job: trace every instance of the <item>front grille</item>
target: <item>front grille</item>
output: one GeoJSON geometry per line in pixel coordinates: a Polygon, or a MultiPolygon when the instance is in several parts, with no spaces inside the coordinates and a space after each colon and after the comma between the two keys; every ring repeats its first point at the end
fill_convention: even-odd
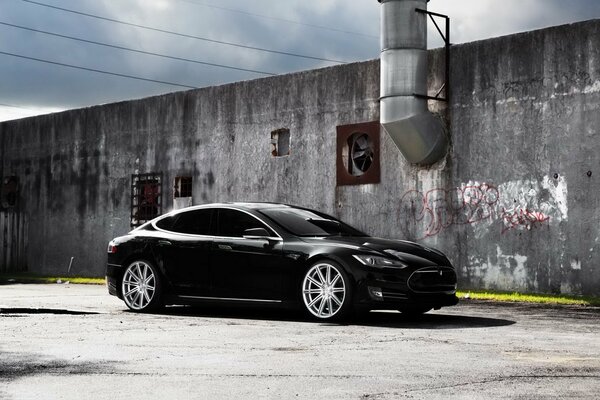
{"type": "Polygon", "coordinates": [[[427,293],[450,292],[454,292],[456,289],[456,284],[457,280],[455,270],[449,267],[433,266],[431,267],[427,267],[417,270],[409,277],[408,284],[409,288],[415,292],[427,293]]]}

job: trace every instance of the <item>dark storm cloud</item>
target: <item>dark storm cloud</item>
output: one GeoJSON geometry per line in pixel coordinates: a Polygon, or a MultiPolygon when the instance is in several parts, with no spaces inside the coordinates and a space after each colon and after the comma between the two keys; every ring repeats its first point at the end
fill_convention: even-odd
{"type": "MultiPolygon", "coordinates": [[[[253,46],[344,61],[356,61],[379,57],[379,3],[375,0],[255,0],[251,2],[232,0],[37,0],[48,4],[167,30],[253,46]],[[350,34],[292,23],[281,19],[295,21],[363,34],[350,34]],[[270,19],[221,9],[223,7],[280,18],[270,19]]],[[[19,0],[0,0],[0,21],[111,44],[208,62],[277,73],[283,73],[327,66],[335,63],[286,56],[222,45],[150,31],[55,10],[19,0]]],[[[43,111],[78,107],[146,96],[185,89],[179,87],[104,75],[0,55],[0,104],[10,104],[43,111]]],[[[158,58],[59,38],[0,25],[0,51],[130,75],[200,87],[257,78],[263,75],[158,58]]],[[[593,0],[575,0],[567,2],[558,0],[431,0],[428,8],[452,16],[452,41],[458,43],[600,16],[600,2],[593,0]]],[[[0,120],[23,115],[28,111],[0,106],[0,120]]],[[[439,46],[442,42],[430,31],[430,46],[439,46]]]]}
{"type": "MultiPolygon", "coordinates": [[[[174,31],[226,41],[296,53],[350,61],[377,56],[376,40],[366,38],[370,45],[354,45],[344,34],[202,6],[179,0],[160,1],[139,1],[135,0],[103,1],[41,0],[47,4],[174,31]]],[[[1,21],[95,41],[208,62],[278,73],[283,73],[334,64],[326,62],[245,49],[174,36],[77,15],[16,0],[5,0],[0,3],[1,21]]],[[[259,74],[169,60],[93,45],[0,25],[0,51],[91,68],[199,87],[264,76],[259,74]]],[[[2,55],[0,70],[2,77],[2,91],[0,103],[31,106],[67,108],[145,96],[183,88],[103,75],[2,55]]],[[[247,8],[246,3],[222,1],[216,4],[268,14],[270,9],[280,10],[278,15],[298,20],[316,21],[326,26],[330,25],[334,8],[320,16],[318,9],[307,8],[303,2],[289,2],[285,8],[268,0],[255,2],[255,8],[247,8]],[[301,12],[291,11],[297,7],[301,12]]],[[[346,21],[339,21],[339,26],[344,27],[346,21]]],[[[376,12],[378,7],[375,3],[371,8],[376,12]]]]}
{"type": "MultiPolygon", "coordinates": [[[[451,24],[452,42],[461,43],[520,32],[591,19],[600,18],[600,1],[595,0],[478,0],[431,0],[428,8],[451,16],[451,24]]],[[[436,46],[441,46],[441,41],[437,38],[437,34],[430,28],[431,38],[436,46]]]]}

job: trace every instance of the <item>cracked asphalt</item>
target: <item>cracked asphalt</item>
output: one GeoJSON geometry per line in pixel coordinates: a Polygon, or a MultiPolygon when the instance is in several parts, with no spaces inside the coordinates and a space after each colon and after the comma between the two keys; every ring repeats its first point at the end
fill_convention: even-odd
{"type": "Polygon", "coordinates": [[[600,308],[556,307],[465,301],[456,306],[429,313],[416,321],[392,312],[374,312],[345,324],[310,322],[297,313],[281,310],[255,309],[171,307],[161,314],[139,314],[128,312],[121,301],[108,295],[105,287],[88,285],[0,285],[0,399],[101,399],[140,398],[199,399],[267,398],[385,399],[491,398],[512,399],[598,399],[600,391],[600,308]]]}

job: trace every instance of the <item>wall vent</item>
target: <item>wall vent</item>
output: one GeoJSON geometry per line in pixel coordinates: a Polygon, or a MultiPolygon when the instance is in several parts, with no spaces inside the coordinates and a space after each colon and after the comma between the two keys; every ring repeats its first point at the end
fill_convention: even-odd
{"type": "Polygon", "coordinates": [[[337,186],[380,183],[380,125],[378,121],[372,122],[337,126],[337,149],[336,166],[337,186]]]}

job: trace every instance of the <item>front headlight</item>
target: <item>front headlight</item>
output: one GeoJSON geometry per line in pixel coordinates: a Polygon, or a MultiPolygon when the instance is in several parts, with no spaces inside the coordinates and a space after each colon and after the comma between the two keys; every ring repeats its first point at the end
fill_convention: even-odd
{"type": "Polygon", "coordinates": [[[381,268],[393,268],[402,269],[407,267],[407,265],[401,261],[388,258],[380,256],[366,255],[353,255],[353,257],[359,261],[363,265],[372,267],[381,268]]]}

